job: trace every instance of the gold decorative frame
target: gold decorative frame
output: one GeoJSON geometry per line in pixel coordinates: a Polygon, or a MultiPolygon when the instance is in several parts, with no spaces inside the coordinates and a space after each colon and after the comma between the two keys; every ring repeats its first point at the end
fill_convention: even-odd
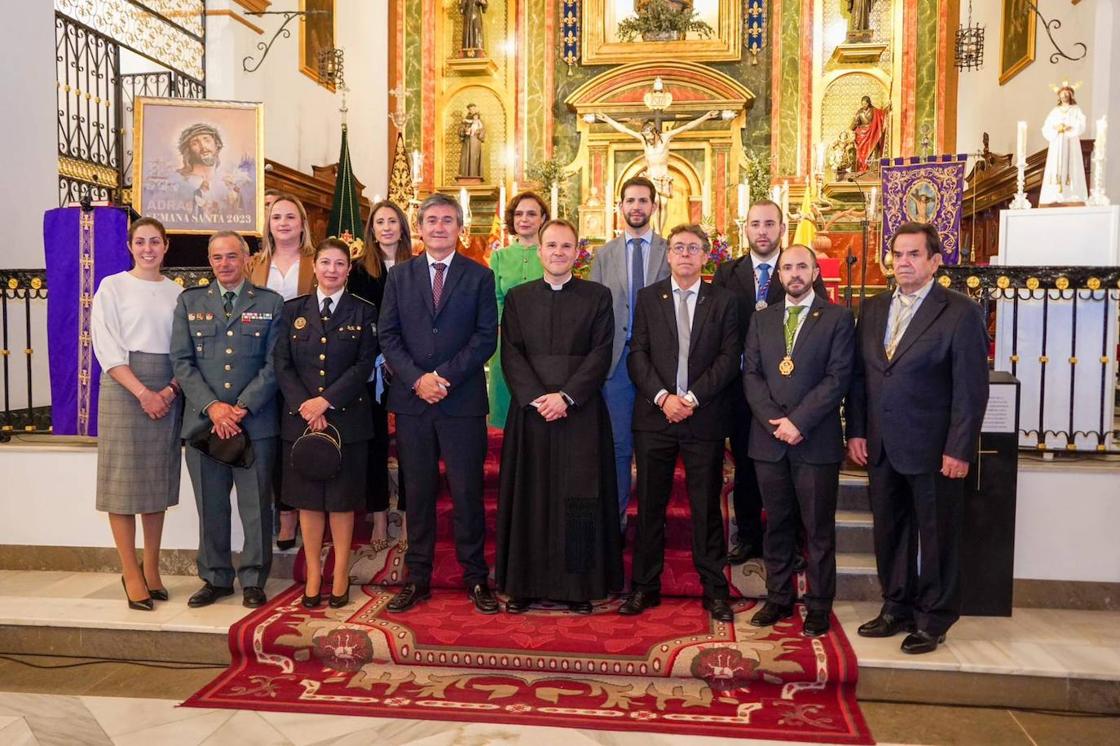
{"type": "Polygon", "coordinates": [[[329,11],[329,31],[330,37],[325,46],[321,43],[314,49],[310,48],[310,41],[307,25],[310,17],[306,15],[301,16],[299,24],[299,66],[300,72],[331,91],[335,91],[335,83],[323,81],[319,74],[318,54],[321,49],[334,48],[337,37],[337,16],[335,8],[335,0],[300,0],[299,9],[305,13],[309,10],[323,9],[329,11]]]}
{"type": "Polygon", "coordinates": [[[654,58],[701,62],[736,61],[742,57],[742,26],[740,0],[718,0],[718,21],[713,25],[716,33],[709,40],[697,37],[676,41],[641,41],[625,42],[613,40],[613,31],[606,27],[612,20],[607,5],[611,0],[584,0],[582,7],[582,64],[623,64],[647,61],[654,58]]]}
{"type": "Polygon", "coordinates": [[[134,127],[133,206],[139,214],[158,218],[172,234],[209,234],[219,230],[234,230],[243,235],[261,236],[264,225],[264,162],[263,103],[144,97],[134,100],[134,127]],[[181,129],[200,122],[210,124],[227,133],[223,138],[224,161],[219,151],[219,167],[225,166],[224,172],[231,176],[242,171],[246,156],[251,152],[254,159],[246,188],[239,191],[252,195],[253,202],[247,210],[210,213],[212,220],[199,220],[190,215],[189,206],[178,208],[172,200],[182,198],[182,189],[176,194],[169,189],[167,197],[155,202],[150,199],[145,205],[145,185],[162,176],[173,183],[174,175],[156,173],[161,158],[168,167],[173,167],[180,156],[176,145],[181,129]],[[152,112],[159,112],[160,125],[151,125],[152,112]]]}
{"type": "Polygon", "coordinates": [[[1024,0],[1002,0],[1002,7],[1000,31],[1000,71],[999,82],[1001,86],[1005,84],[1034,61],[1036,49],[1036,15],[1024,0]]]}

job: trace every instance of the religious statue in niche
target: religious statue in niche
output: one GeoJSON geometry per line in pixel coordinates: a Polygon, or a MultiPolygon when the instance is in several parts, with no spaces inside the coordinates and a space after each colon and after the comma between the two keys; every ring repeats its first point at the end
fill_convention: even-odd
{"type": "Polygon", "coordinates": [[[719,117],[721,112],[713,110],[668,132],[663,132],[656,122],[651,120],[646,122],[640,131],[632,130],[605,114],[600,113],[595,115],[598,121],[605,123],[621,133],[638,139],[643,148],[646,165],[645,173],[656,186],[661,197],[667,199],[672,196],[672,180],[668,166],[670,141],[677,135],[695,128],[704,122],[719,117]]]}
{"type": "Polygon", "coordinates": [[[874,0],[846,0],[849,17],[847,39],[848,43],[869,42],[872,37],[872,30],[870,24],[870,16],[874,0]]]}
{"type": "Polygon", "coordinates": [[[462,16],[462,30],[461,45],[462,55],[466,57],[484,57],[483,20],[483,13],[487,10],[489,0],[459,0],[460,11],[462,16]]]}
{"type": "Polygon", "coordinates": [[[889,124],[887,117],[891,107],[890,103],[881,109],[873,106],[870,97],[865,95],[861,99],[861,106],[854,117],[850,129],[854,134],[856,155],[854,172],[858,175],[874,169],[883,152],[886,134],[889,124]]]}
{"type": "Polygon", "coordinates": [[[461,145],[461,152],[457,180],[462,181],[468,180],[482,182],[482,145],[485,139],[485,128],[476,104],[471,103],[466,106],[466,111],[459,125],[458,134],[461,145]]]}
{"type": "Polygon", "coordinates": [[[1087,188],[1081,150],[1080,137],[1086,129],[1086,116],[1075,101],[1074,86],[1064,83],[1057,91],[1058,103],[1047,116],[1042,128],[1042,132],[1049,145],[1040,193],[1039,204],[1083,203],[1087,198],[1087,188]]]}

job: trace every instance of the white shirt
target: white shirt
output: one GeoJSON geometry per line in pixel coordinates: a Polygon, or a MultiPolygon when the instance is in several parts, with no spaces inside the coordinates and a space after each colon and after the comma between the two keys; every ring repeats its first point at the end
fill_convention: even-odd
{"type": "MultiPolygon", "coordinates": [[[[933,279],[931,278],[923,287],[911,295],[915,298],[909,317],[904,320],[898,332],[898,339],[901,340],[906,330],[916,315],[922,303],[932,287],[933,279]]],[[[896,315],[901,309],[901,303],[897,298],[904,293],[897,287],[890,304],[884,338],[884,347],[889,345],[894,322],[896,315]]]]}
{"type": "Polygon", "coordinates": [[[94,296],[91,317],[91,333],[94,352],[103,371],[129,363],[129,353],[133,351],[160,354],[169,354],[173,318],[178,296],[183,289],[171,279],[163,278],[159,283],[140,279],[125,271],[104,278],[94,296]]]}
{"type": "Polygon", "coordinates": [[[773,283],[776,274],[778,259],[780,255],[780,251],[776,251],[771,257],[765,259],[761,257],[752,250],[750,256],[754,272],[756,287],[756,296],[761,289],[759,283],[760,273],[759,266],[764,263],[769,265],[769,283],[773,283]]]}
{"type": "Polygon", "coordinates": [[[290,300],[298,295],[298,286],[300,271],[300,260],[298,259],[289,268],[287,275],[283,274],[274,262],[270,266],[266,286],[281,295],[285,301],[290,300]]]}
{"type": "Polygon", "coordinates": [[[328,297],[331,299],[331,311],[332,313],[337,310],[339,301],[342,295],[345,291],[345,287],[341,288],[333,294],[329,296],[325,295],[320,288],[317,287],[316,292],[317,300],[319,309],[322,310],[324,300],[328,297]]]}
{"type": "Polygon", "coordinates": [[[457,252],[453,251],[450,254],[442,259],[434,259],[429,253],[425,252],[425,256],[428,263],[430,282],[434,288],[434,282],[436,274],[434,267],[435,263],[441,263],[445,265],[444,274],[444,281],[446,282],[450,265],[457,252]]]}
{"type": "MultiPolygon", "coordinates": [[[[686,301],[689,313],[690,332],[695,319],[695,311],[702,280],[698,279],[691,287],[682,289],[693,291],[686,301]]],[[[673,307],[675,316],[679,307],[680,293],[681,287],[671,274],[670,279],[674,302],[673,307]]],[[[664,402],[664,398],[670,393],[667,389],[662,389],[655,395],[654,402],[659,407],[664,402]]],[[[693,406],[699,406],[699,402],[690,389],[682,398],[693,406]]]]}
{"type": "MultiPolygon", "coordinates": [[[[811,289],[800,301],[795,303],[791,301],[788,295],[785,298],[785,310],[782,322],[788,322],[790,307],[799,306],[805,308],[800,313],[797,326],[792,341],[791,348],[796,345],[797,338],[809,314],[809,310],[816,296],[811,289]]],[[[783,335],[784,333],[784,323],[783,324],[783,335]]]]}

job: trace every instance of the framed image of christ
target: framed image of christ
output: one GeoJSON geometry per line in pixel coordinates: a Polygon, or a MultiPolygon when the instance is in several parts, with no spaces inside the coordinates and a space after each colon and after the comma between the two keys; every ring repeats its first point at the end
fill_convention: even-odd
{"type": "Polygon", "coordinates": [[[662,59],[708,62],[740,60],[742,53],[742,0],[666,0],[674,9],[678,6],[689,7],[696,12],[696,20],[706,22],[715,32],[707,39],[695,32],[689,32],[681,38],[669,40],[652,40],[638,35],[633,41],[624,41],[617,31],[621,22],[638,14],[651,0],[583,0],[581,21],[582,57],[583,64],[623,64],[662,59]]]}
{"type": "Polygon", "coordinates": [[[319,57],[320,51],[335,48],[335,0],[300,0],[299,8],[306,13],[300,18],[299,31],[299,49],[300,71],[317,82],[333,91],[335,87],[333,82],[324,82],[320,76],[319,57]]]}
{"type": "Polygon", "coordinates": [[[1036,14],[1026,0],[1002,0],[1002,8],[1000,42],[1000,69],[999,84],[1004,84],[1032,63],[1035,57],[1036,37],[1036,14]]]}
{"type": "Polygon", "coordinates": [[[137,97],[135,101],[133,207],[142,215],[159,219],[170,233],[206,234],[221,230],[233,230],[245,235],[260,236],[264,225],[263,104],[256,103],[137,97]]]}

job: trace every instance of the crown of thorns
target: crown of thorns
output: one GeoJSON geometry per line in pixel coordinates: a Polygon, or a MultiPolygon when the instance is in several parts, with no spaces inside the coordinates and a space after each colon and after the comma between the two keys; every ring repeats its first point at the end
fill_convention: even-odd
{"type": "Polygon", "coordinates": [[[199,135],[204,134],[210,135],[219,149],[223,147],[223,143],[220,135],[217,129],[211,125],[203,123],[195,123],[182,131],[179,138],[179,149],[183,150],[192,138],[199,135]]]}

